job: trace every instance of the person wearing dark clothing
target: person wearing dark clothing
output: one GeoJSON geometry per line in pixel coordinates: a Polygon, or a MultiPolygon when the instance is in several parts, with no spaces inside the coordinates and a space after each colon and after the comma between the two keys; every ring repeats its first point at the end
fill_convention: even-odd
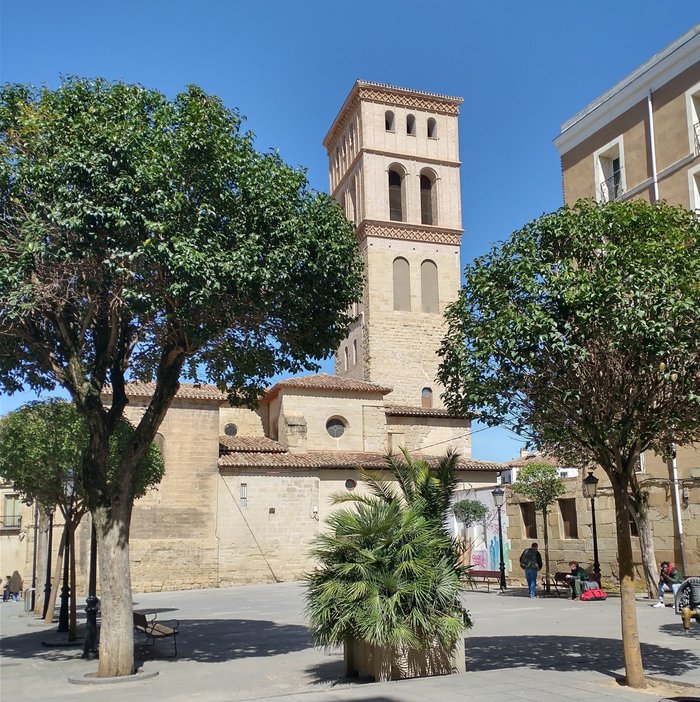
{"type": "Polygon", "coordinates": [[[584,582],[588,581],[588,572],[580,566],[579,563],[573,561],[569,563],[571,571],[567,576],[567,580],[571,591],[571,598],[576,599],[580,597],[584,582]]]}
{"type": "Polygon", "coordinates": [[[542,557],[538,550],[538,544],[534,542],[530,548],[524,550],[520,557],[520,565],[524,570],[530,597],[535,599],[536,595],[537,572],[542,568],[542,557]]]}
{"type": "Polygon", "coordinates": [[[664,592],[673,592],[674,596],[684,580],[675,566],[670,562],[663,561],[661,565],[658,590],[658,601],[652,607],[664,607],[664,592]]]}

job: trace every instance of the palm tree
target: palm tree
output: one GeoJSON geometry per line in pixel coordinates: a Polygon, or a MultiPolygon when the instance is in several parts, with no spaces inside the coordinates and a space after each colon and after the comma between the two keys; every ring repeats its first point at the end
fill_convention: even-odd
{"type": "Polygon", "coordinates": [[[367,492],[335,494],[331,497],[333,504],[353,503],[353,509],[338,509],[326,520],[329,530],[317,537],[311,552],[320,568],[306,576],[306,598],[312,638],[317,645],[337,645],[355,641],[372,646],[387,648],[398,654],[428,648],[438,643],[450,652],[471,622],[459,599],[466,570],[459,564],[456,545],[444,527],[451,497],[456,485],[457,453],[449,452],[433,470],[425,460],[414,459],[403,449],[403,457],[386,456],[387,471],[394,480],[388,482],[381,473],[362,473],[367,492]]]}

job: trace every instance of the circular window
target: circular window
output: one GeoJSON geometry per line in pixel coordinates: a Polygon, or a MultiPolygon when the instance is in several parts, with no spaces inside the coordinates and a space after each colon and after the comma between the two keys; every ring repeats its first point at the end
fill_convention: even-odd
{"type": "Polygon", "coordinates": [[[351,491],[354,490],[357,484],[355,480],[351,479],[346,479],[345,484],[346,489],[351,491]]]}
{"type": "Polygon", "coordinates": [[[227,423],[224,428],[224,432],[226,436],[233,437],[237,435],[238,430],[236,425],[232,423],[227,423]]]}
{"type": "Polygon", "coordinates": [[[330,418],[326,423],[326,429],[330,436],[334,438],[340,438],[344,434],[346,426],[344,421],[339,418],[330,418]]]}

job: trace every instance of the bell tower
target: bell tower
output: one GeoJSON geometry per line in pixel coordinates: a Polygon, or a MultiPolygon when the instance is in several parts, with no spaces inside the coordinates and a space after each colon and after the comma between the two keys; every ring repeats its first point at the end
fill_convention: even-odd
{"type": "Polygon", "coordinates": [[[442,408],[441,388],[435,379],[439,362],[437,352],[445,330],[442,316],[446,307],[457,298],[460,282],[461,203],[458,142],[458,114],[462,99],[357,80],[323,142],[329,154],[331,196],[343,206],[348,218],[355,223],[358,243],[364,259],[366,281],[361,303],[355,311],[357,319],[336,353],[336,374],[395,388],[386,401],[399,406],[442,408]]]}

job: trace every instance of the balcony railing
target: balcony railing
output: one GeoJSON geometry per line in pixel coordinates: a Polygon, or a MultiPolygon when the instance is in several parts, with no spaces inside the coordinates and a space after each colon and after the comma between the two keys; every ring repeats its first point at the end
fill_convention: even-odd
{"type": "Polygon", "coordinates": [[[622,178],[622,168],[618,171],[614,172],[612,176],[603,181],[600,186],[600,190],[601,202],[607,202],[620,199],[624,193],[622,178]]]}
{"type": "Polygon", "coordinates": [[[21,528],[21,515],[0,515],[0,530],[17,530],[21,528]]]}
{"type": "Polygon", "coordinates": [[[700,122],[693,124],[694,141],[695,151],[695,155],[700,155],[700,122]]]}

